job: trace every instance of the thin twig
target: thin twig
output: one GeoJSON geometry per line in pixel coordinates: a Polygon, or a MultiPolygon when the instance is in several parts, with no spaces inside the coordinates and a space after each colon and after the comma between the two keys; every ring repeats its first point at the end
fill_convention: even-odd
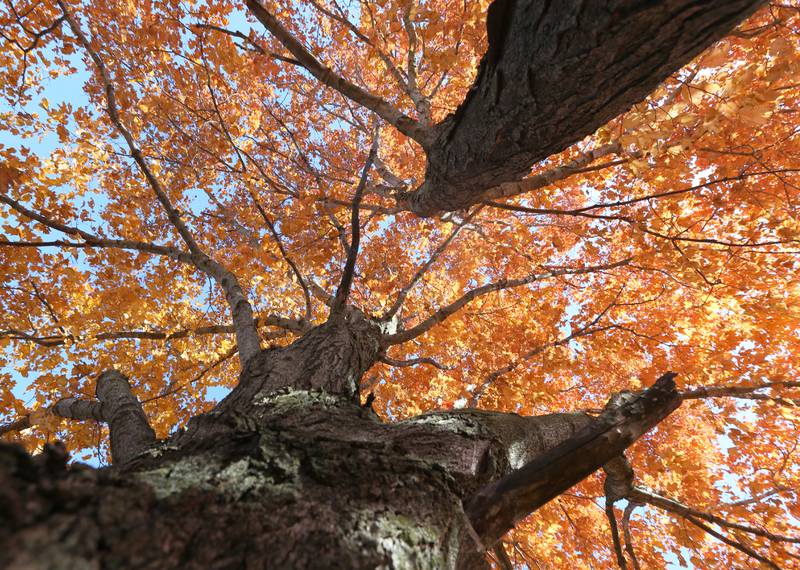
{"type": "Polygon", "coordinates": [[[624,556],[621,543],[617,524],[616,515],[614,511],[613,503],[607,496],[606,498],[605,511],[610,527],[612,538],[613,548],[616,558],[620,570],[627,570],[627,563],[624,556]]]}

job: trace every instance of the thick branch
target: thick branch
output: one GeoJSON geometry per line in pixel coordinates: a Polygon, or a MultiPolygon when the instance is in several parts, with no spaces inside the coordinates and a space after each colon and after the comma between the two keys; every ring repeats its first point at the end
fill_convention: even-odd
{"type": "Polygon", "coordinates": [[[139,401],[132,393],[128,379],[116,370],[109,370],[102,373],[97,380],[96,389],[97,401],[68,398],[59,401],[50,409],[55,415],[69,419],[102,421],[108,424],[110,435],[112,459],[117,465],[126,463],[155,442],[155,434],[150,425],[139,401]]]}
{"type": "MultiPolygon", "coordinates": [[[[91,420],[107,423],[109,428],[112,459],[116,465],[125,464],[155,442],[155,435],[142,408],[142,404],[133,394],[127,377],[114,370],[107,370],[98,377],[95,394],[98,400],[86,400],[69,397],[59,400],[47,412],[63,418],[86,421],[91,420]]],[[[34,419],[37,411],[10,424],[0,427],[0,434],[26,429],[37,423],[34,419]]]]}
{"type": "Polygon", "coordinates": [[[85,400],[73,398],[65,398],[58,401],[51,409],[54,414],[60,417],[70,419],[85,421],[89,420],[102,421],[106,421],[103,411],[102,404],[98,401],[85,400]]]}
{"type": "Polygon", "coordinates": [[[430,137],[428,131],[422,128],[417,121],[398,111],[386,101],[345,79],[323,64],[312,54],[279,22],[277,18],[256,0],[247,0],[247,5],[250,11],[264,26],[317,80],[355,102],[372,111],[406,135],[420,143],[423,147],[427,144],[430,137]]]}
{"type": "Polygon", "coordinates": [[[0,425],[0,436],[10,433],[18,432],[27,429],[31,427],[30,415],[26,415],[26,416],[18,419],[7,424],[0,425]]]}
{"type": "Polygon", "coordinates": [[[596,1],[494,0],[487,21],[489,48],[481,63],[476,80],[458,111],[437,126],[437,137],[429,147],[425,183],[408,198],[411,209],[421,215],[463,209],[481,200],[488,189],[524,178],[534,164],[574,144],[643,99],[663,81],[762,5],[764,0],[716,0],[699,3],[693,0],[600,0],[596,1]]]}
{"type": "Polygon", "coordinates": [[[492,545],[519,521],[621,453],[646,432],[661,421],[680,405],[681,400],[675,388],[674,373],[666,373],[650,388],[637,395],[632,395],[606,409],[596,420],[569,439],[480,491],[466,503],[465,510],[477,534],[486,545],[492,545]]]}
{"type": "Polygon", "coordinates": [[[112,370],[102,373],[97,381],[96,395],[102,406],[104,420],[108,423],[110,435],[111,450],[113,461],[118,464],[125,463],[140,453],[155,441],[155,434],[144,413],[141,404],[131,391],[128,379],[118,372],[112,370]]]}

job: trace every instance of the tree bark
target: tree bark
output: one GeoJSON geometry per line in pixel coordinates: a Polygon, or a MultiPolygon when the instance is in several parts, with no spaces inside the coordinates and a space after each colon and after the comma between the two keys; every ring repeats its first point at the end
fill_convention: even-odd
{"type": "Polygon", "coordinates": [[[506,182],[519,180],[528,174],[533,165],[581,140],[644,98],[672,74],[764,4],[764,0],[596,0],[588,3],[581,0],[496,0],[490,7],[487,25],[489,46],[472,87],[457,111],[437,126],[435,140],[426,146],[427,161],[426,179],[419,189],[407,196],[409,207],[418,215],[429,216],[438,212],[464,209],[478,202],[486,191],[506,182]]]}
{"type": "MultiPolygon", "coordinates": [[[[85,402],[78,406],[89,417],[99,416],[109,422],[116,465],[99,471],[78,465],[67,467],[63,449],[51,446],[34,459],[15,446],[0,445],[0,567],[27,568],[331,568],[484,568],[484,553],[497,538],[483,530],[469,507],[506,475],[522,472],[532,462],[542,462],[552,451],[583,442],[582,455],[586,450],[585,433],[609,429],[608,418],[571,413],[529,417],[478,410],[438,411],[393,424],[382,423],[370,408],[359,405],[358,386],[362,374],[381,354],[381,336],[392,332],[349,307],[335,319],[313,329],[291,346],[264,351],[249,361],[235,390],[209,413],[193,418],[185,428],[164,441],[143,447],[140,440],[125,436],[142,432],[138,414],[132,423],[115,421],[85,402]]],[[[557,476],[540,477],[531,483],[541,486],[574,484],[626,447],[618,442],[580,459],[580,470],[559,469],[557,476]]],[[[612,428],[624,434],[640,428],[642,414],[657,422],[664,416],[636,406],[637,414],[616,413],[612,428]]],[[[128,384],[123,376],[113,373],[103,375],[98,390],[101,409],[110,396],[108,380],[128,384]]],[[[76,402],[61,402],[64,411],[76,402]]],[[[680,401],[674,389],[667,396],[680,401]]]]}
{"type": "Polygon", "coordinates": [[[110,446],[114,463],[119,465],[127,462],[155,442],[155,433],[149,424],[141,405],[131,391],[128,378],[116,371],[110,370],[101,374],[96,383],[96,391],[97,401],[90,401],[71,398],[62,399],[53,406],[52,411],[55,415],[70,419],[102,421],[108,423],[111,436],[110,446]]]}

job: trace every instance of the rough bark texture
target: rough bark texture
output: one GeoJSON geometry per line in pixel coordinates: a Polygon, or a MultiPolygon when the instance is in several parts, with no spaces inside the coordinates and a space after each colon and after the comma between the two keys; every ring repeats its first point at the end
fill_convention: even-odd
{"type": "Polygon", "coordinates": [[[431,215],[439,211],[463,209],[479,201],[485,191],[500,184],[523,178],[534,164],[575,143],[643,99],[663,81],[766,2],[762,0],[592,0],[495,0],[489,11],[488,31],[489,48],[481,63],[476,81],[458,110],[437,127],[437,138],[426,148],[428,159],[425,183],[408,197],[411,209],[421,215],[431,215]]]}
{"type": "Polygon", "coordinates": [[[334,394],[342,394],[354,402],[358,402],[358,384],[363,373],[376,362],[382,349],[381,340],[387,326],[367,317],[360,311],[351,307],[345,307],[342,313],[322,325],[313,328],[291,345],[263,351],[247,362],[239,384],[228,397],[220,403],[219,409],[223,411],[236,410],[241,413],[245,413],[260,393],[269,393],[284,387],[322,390],[334,394]]]}
{"type": "MultiPolygon", "coordinates": [[[[363,372],[380,354],[381,328],[358,311],[348,310],[341,318],[315,328],[289,347],[266,350],[249,362],[235,391],[212,411],[192,419],[185,430],[143,449],[138,441],[114,450],[126,459],[110,469],[94,470],[77,465],[66,469],[64,452],[53,446],[34,459],[14,446],[0,445],[0,567],[35,569],[82,568],[484,568],[489,535],[475,529],[463,506],[500,478],[574,439],[601,420],[582,414],[556,414],[532,417],[473,410],[433,412],[396,424],[383,424],[371,409],[359,406],[357,386],[363,372]]],[[[628,422],[621,420],[614,426],[626,430],[628,422]]],[[[108,395],[105,385],[98,393],[101,400],[108,395]]]]}
{"type": "Polygon", "coordinates": [[[140,456],[124,469],[92,470],[75,466],[67,471],[56,448],[33,460],[13,446],[0,447],[0,566],[20,568],[238,568],[245,567],[318,568],[436,568],[481,567],[483,558],[464,514],[462,502],[471,492],[565,438],[592,419],[579,413],[530,418],[487,412],[432,413],[395,425],[382,424],[370,410],[323,392],[286,389],[261,398],[249,416],[235,416],[228,422],[217,412],[196,421],[213,429],[192,429],[140,456]]]}

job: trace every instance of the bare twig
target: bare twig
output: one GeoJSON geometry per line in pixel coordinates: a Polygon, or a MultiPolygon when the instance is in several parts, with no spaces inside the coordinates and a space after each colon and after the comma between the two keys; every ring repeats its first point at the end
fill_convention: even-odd
{"type": "Polygon", "coordinates": [[[609,524],[611,532],[614,553],[620,570],[627,570],[627,563],[622,549],[616,517],[614,510],[613,502],[606,497],[605,511],[609,524]]]}
{"type": "Polygon", "coordinates": [[[389,345],[402,343],[413,339],[423,334],[452,315],[476,298],[493,292],[527,285],[540,280],[565,275],[578,275],[608,270],[625,265],[630,262],[630,258],[616,262],[603,265],[580,268],[561,268],[552,270],[545,273],[533,274],[523,278],[515,279],[505,279],[470,290],[455,301],[442,308],[410,329],[385,337],[384,341],[389,345]]]}
{"type": "Polygon", "coordinates": [[[477,215],[481,208],[478,208],[464,219],[460,224],[459,222],[450,234],[431,254],[428,259],[417,271],[412,278],[399,292],[393,304],[379,320],[387,321],[396,315],[404,303],[407,296],[411,290],[430,268],[457,236],[462,229],[477,215]]]}
{"type": "Polygon", "coordinates": [[[504,209],[539,215],[557,215],[580,216],[595,210],[613,208],[632,205],[637,203],[656,199],[673,197],[721,184],[743,180],[748,178],[786,173],[799,173],[800,169],[794,168],[787,169],[774,169],[741,173],[734,176],[721,177],[710,181],[679,189],[667,191],[626,199],[603,203],[601,202],[569,210],[563,209],[535,208],[487,201],[487,205],[504,209]]]}
{"type": "Polygon", "coordinates": [[[196,29],[216,31],[232,37],[238,38],[247,44],[251,46],[251,50],[256,52],[262,55],[266,55],[274,59],[295,65],[302,65],[299,61],[293,58],[286,57],[277,53],[268,51],[262,46],[240,31],[230,30],[216,25],[200,23],[194,23],[191,27],[196,29]]]}
{"type": "Polygon", "coordinates": [[[284,261],[288,264],[303,292],[305,303],[305,316],[306,320],[310,321],[312,317],[312,306],[309,288],[303,276],[295,262],[289,255],[273,222],[255,195],[251,193],[252,198],[263,220],[274,240],[284,261]]]}
{"type": "Polygon", "coordinates": [[[479,388],[475,392],[471,400],[471,406],[476,406],[478,402],[485,392],[493,382],[503,375],[509,373],[520,365],[523,361],[528,360],[540,354],[549,348],[553,348],[567,344],[573,340],[613,328],[613,325],[603,326],[598,327],[597,324],[616,304],[622,292],[621,289],[612,301],[590,321],[557,340],[538,346],[526,352],[506,365],[491,372],[486,378],[479,388]]]}
{"type": "Polygon", "coordinates": [[[188,381],[173,387],[155,396],[149,398],[142,401],[142,405],[158,400],[176,393],[199,381],[210,372],[228,360],[236,355],[239,348],[235,345],[225,353],[207,365],[194,377],[188,381]]]}

